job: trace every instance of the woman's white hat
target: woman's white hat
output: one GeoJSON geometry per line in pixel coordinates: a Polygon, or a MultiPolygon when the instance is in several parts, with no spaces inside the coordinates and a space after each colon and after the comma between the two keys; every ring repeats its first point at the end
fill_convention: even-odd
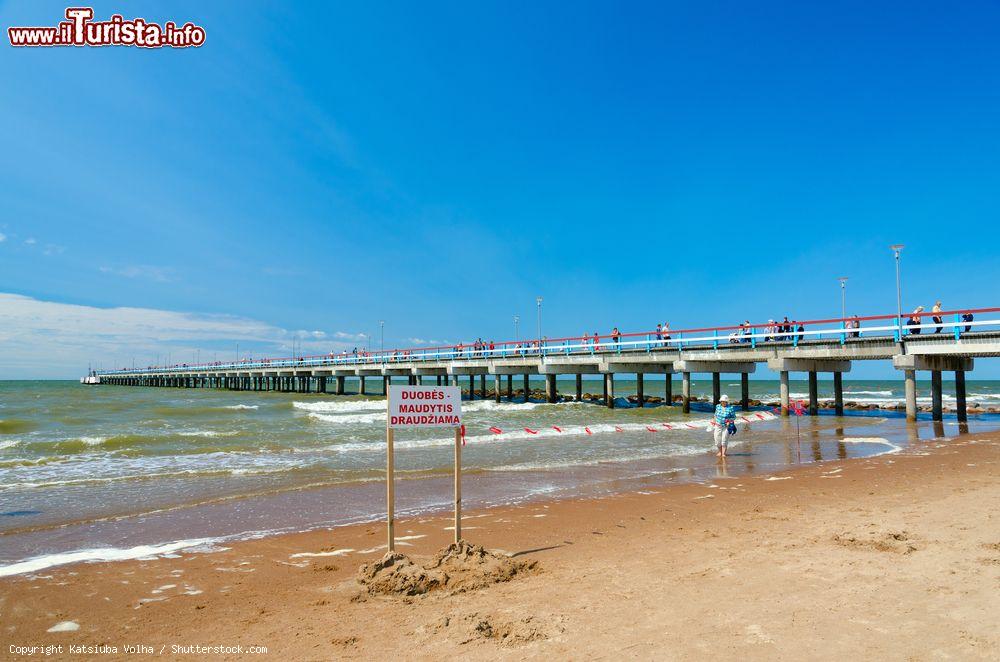
{"type": "Polygon", "coordinates": [[[729,396],[726,394],[722,394],[720,398],[720,402],[728,402],[729,400],[729,396]]]}

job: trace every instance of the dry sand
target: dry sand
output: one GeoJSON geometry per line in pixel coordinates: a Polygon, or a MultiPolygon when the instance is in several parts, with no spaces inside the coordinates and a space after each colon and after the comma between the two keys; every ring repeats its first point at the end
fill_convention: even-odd
{"type": "MultiPolygon", "coordinates": [[[[266,645],[269,656],[293,660],[431,658],[460,655],[476,658],[805,659],[998,659],[1000,610],[1000,434],[973,434],[948,442],[922,443],[902,454],[821,464],[771,477],[745,476],[602,499],[554,502],[470,513],[464,522],[464,536],[493,550],[506,550],[525,572],[508,573],[505,563],[489,560],[505,581],[469,591],[438,590],[410,597],[373,596],[356,581],[360,565],[382,558],[383,526],[356,526],[241,543],[224,552],[145,561],[69,566],[40,573],[46,579],[0,579],[1,656],[9,656],[9,645],[82,644],[121,646],[144,643],[169,657],[172,645],[266,645]]],[[[450,542],[449,516],[397,521],[401,550],[422,565],[434,567],[431,557],[450,542]]]]}

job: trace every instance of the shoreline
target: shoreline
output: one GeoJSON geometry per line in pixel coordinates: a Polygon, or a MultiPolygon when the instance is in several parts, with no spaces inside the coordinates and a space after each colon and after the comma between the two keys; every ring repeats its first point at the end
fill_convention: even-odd
{"type": "MultiPolygon", "coordinates": [[[[232,543],[228,550],[205,554],[50,568],[41,579],[19,576],[0,579],[9,640],[17,644],[121,641],[180,643],[210,639],[217,644],[257,644],[294,659],[380,655],[419,642],[422,657],[468,652],[482,657],[605,654],[625,650],[638,657],[703,657],[713,652],[771,658],[776,651],[830,658],[845,654],[927,658],[934,647],[986,659],[1000,650],[987,618],[1000,605],[989,580],[1000,572],[1000,540],[990,508],[1000,490],[997,479],[1000,433],[993,432],[920,443],[902,453],[841,461],[831,460],[769,475],[719,477],[711,483],[679,484],[628,493],[469,511],[462,520],[467,539],[539,561],[541,574],[457,597],[431,595],[416,599],[355,602],[354,570],[362,563],[381,556],[385,525],[375,522],[232,543]],[[484,636],[475,630],[483,619],[511,636],[484,636]],[[866,585],[872,582],[906,597],[886,601],[866,585]],[[913,581],[899,574],[911,565],[934,580],[913,581]],[[75,633],[45,632],[59,621],[78,623],[75,633]],[[864,605],[864,618],[847,613],[851,602],[864,605]],[[766,592],[780,587],[784,600],[767,601],[766,592]],[[963,558],[942,564],[941,556],[960,553],[963,558]],[[371,630],[369,622],[386,623],[386,630],[371,630]],[[869,620],[881,609],[880,628],[869,620]],[[958,624],[949,609],[966,615],[958,624]],[[944,544],[953,528],[963,532],[944,544]]],[[[445,513],[397,520],[398,550],[424,558],[449,542],[451,514],[445,513]]]]}
{"type": "MultiPolygon", "coordinates": [[[[9,557],[0,568],[0,579],[28,572],[45,572],[65,565],[67,558],[85,561],[117,560],[152,555],[157,548],[169,550],[175,546],[210,548],[252,540],[380,521],[379,507],[384,508],[384,478],[351,483],[310,484],[246,495],[236,495],[139,512],[9,530],[0,535],[0,541],[7,540],[7,550],[36,548],[53,532],[68,541],[72,530],[80,531],[92,544],[81,542],[33,554],[9,557]],[[243,520],[243,529],[217,529],[233,509],[256,513],[253,521],[243,520]],[[282,519],[282,512],[316,512],[333,504],[346,504],[344,508],[322,513],[322,519],[282,519]],[[377,504],[373,513],[356,510],[363,504],[377,504]],[[109,545],[104,540],[119,540],[125,544],[109,545]],[[145,534],[134,535],[140,522],[145,534]],[[92,527],[103,534],[86,533],[92,527]],[[149,535],[156,530],[168,535],[149,535]]],[[[686,454],[671,454],[648,458],[556,466],[515,471],[467,466],[463,472],[467,510],[544,503],[627,493],[648,487],[668,490],[678,485],[711,481],[717,472],[716,459],[706,444],[686,454]]],[[[747,431],[736,437],[727,470],[732,477],[767,475],[776,471],[793,471],[839,458],[875,457],[895,453],[920,440],[916,431],[869,429],[871,419],[859,418],[855,428],[819,429],[807,432],[796,455],[784,450],[785,443],[772,441],[776,429],[768,426],[754,433],[747,431]]],[[[451,470],[422,471],[397,476],[397,492],[411,495],[406,514],[421,517],[433,516],[448,509],[446,500],[434,498],[450,491],[451,470]],[[415,494],[423,501],[412,501],[415,494]]],[[[774,417],[759,423],[786,425],[774,417]]]]}

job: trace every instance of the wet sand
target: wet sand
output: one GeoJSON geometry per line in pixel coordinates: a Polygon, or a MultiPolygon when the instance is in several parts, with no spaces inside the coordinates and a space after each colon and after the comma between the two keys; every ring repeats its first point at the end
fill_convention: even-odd
{"type": "MultiPolygon", "coordinates": [[[[533,504],[466,513],[465,538],[538,562],[539,573],[468,593],[407,598],[367,597],[358,601],[357,568],[384,553],[384,525],[361,525],[236,543],[227,551],[152,560],[57,567],[34,576],[0,579],[0,629],[4,655],[16,659],[8,646],[61,645],[116,646],[122,658],[125,644],[142,645],[172,657],[174,645],[243,646],[244,650],[212,657],[246,658],[248,645],[266,646],[270,657],[316,660],[383,657],[430,658],[460,654],[480,658],[602,658],[678,659],[727,658],[998,659],[1000,649],[996,620],[1000,605],[1000,433],[966,435],[950,441],[919,442],[902,453],[871,458],[826,462],[770,476],[742,475],[624,495],[533,504]],[[78,624],[77,631],[46,632],[62,621],[78,624]]],[[[424,560],[451,541],[450,516],[398,520],[399,551],[424,560]]]]}

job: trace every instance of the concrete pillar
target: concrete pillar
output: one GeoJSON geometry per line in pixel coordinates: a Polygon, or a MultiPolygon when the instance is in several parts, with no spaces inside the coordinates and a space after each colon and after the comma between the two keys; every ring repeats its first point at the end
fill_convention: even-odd
{"type": "Polygon", "coordinates": [[[814,371],[809,371],[808,376],[808,389],[809,397],[808,412],[810,416],[815,416],[818,412],[818,394],[817,373],[814,371]]]}
{"type": "Polygon", "coordinates": [[[386,375],[387,376],[383,376],[382,383],[383,388],[382,389],[382,394],[387,397],[388,392],[388,388],[391,383],[391,377],[386,375]]]}
{"type": "Polygon", "coordinates": [[[842,383],[842,372],[833,372],[834,385],[835,405],[835,414],[838,416],[844,416],[843,384],[842,383]]]}
{"type": "Polygon", "coordinates": [[[529,387],[529,375],[524,373],[523,378],[523,388],[525,396],[525,402],[528,402],[530,392],[529,387]]]}
{"type": "Polygon", "coordinates": [[[718,405],[720,400],[721,394],[721,386],[720,382],[721,376],[719,372],[712,372],[712,384],[713,402],[713,406],[718,405]]]}
{"type": "Polygon", "coordinates": [[[606,402],[607,407],[613,409],[615,404],[614,385],[614,374],[609,372],[605,374],[605,380],[606,402]]]}
{"type": "Polygon", "coordinates": [[[749,411],[749,377],[748,373],[741,373],[741,407],[743,411],[749,411]]]}
{"type": "Polygon", "coordinates": [[[324,376],[318,377],[317,392],[322,393],[326,393],[327,385],[327,378],[324,376]]]}
{"type": "Polygon", "coordinates": [[[638,405],[640,407],[644,407],[644,378],[643,373],[637,373],[636,378],[636,382],[638,405]]]}
{"type": "Polygon", "coordinates": [[[469,399],[470,401],[475,399],[475,375],[469,374],[469,399]]]}
{"type": "Polygon", "coordinates": [[[690,402],[691,380],[690,373],[685,371],[682,375],[682,413],[690,413],[690,402]]]}
{"type": "Polygon", "coordinates": [[[442,386],[442,377],[441,375],[437,375],[436,378],[436,385],[438,386],[442,386]]]}
{"type": "Polygon", "coordinates": [[[494,398],[496,403],[501,403],[501,376],[497,373],[494,377],[494,398]]]}
{"type": "Polygon", "coordinates": [[[789,375],[788,371],[780,371],[779,377],[780,381],[779,386],[780,411],[782,416],[789,416],[789,375]]]}
{"type": "Polygon", "coordinates": [[[962,423],[967,422],[966,393],[965,370],[958,370],[955,373],[956,409],[957,420],[962,423]]]}
{"type": "Polygon", "coordinates": [[[513,398],[513,393],[512,382],[513,376],[509,374],[506,377],[506,395],[509,401],[513,398]]]}
{"type": "Polygon", "coordinates": [[[665,376],[665,402],[668,406],[672,405],[673,400],[672,387],[672,374],[668,372],[665,376]]]}
{"type": "Polygon", "coordinates": [[[575,374],[575,398],[577,402],[582,401],[582,374],[575,374]]]}
{"type": "Polygon", "coordinates": [[[545,374],[546,392],[546,399],[548,403],[555,403],[557,399],[556,378],[556,374],[545,374]]]}
{"type": "Polygon", "coordinates": [[[942,374],[940,370],[931,371],[932,410],[932,420],[939,421],[943,420],[942,391],[942,374]]]}
{"type": "Polygon", "coordinates": [[[480,397],[485,399],[486,395],[486,373],[480,375],[480,397]]]}
{"type": "Polygon", "coordinates": [[[916,370],[904,370],[904,383],[905,403],[906,419],[910,421],[915,421],[917,417],[916,388],[915,380],[916,378],[916,370]]]}
{"type": "Polygon", "coordinates": [[[336,376],[335,391],[335,395],[343,395],[345,390],[346,376],[336,376]]]}
{"type": "Polygon", "coordinates": [[[362,374],[359,378],[359,390],[361,395],[366,395],[366,377],[362,374]]]}
{"type": "Polygon", "coordinates": [[[451,375],[450,377],[452,386],[459,386],[459,376],[457,375],[451,375]]]}

